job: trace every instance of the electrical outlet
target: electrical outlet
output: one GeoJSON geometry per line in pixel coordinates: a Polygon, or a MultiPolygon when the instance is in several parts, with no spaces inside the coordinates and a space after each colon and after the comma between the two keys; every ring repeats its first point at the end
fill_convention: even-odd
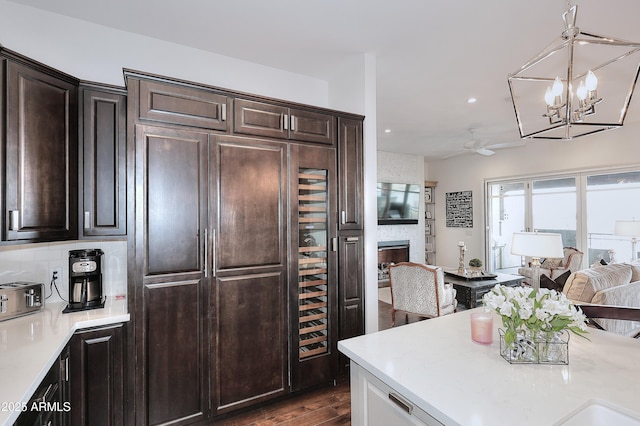
{"type": "Polygon", "coordinates": [[[55,279],[56,284],[61,284],[63,281],[63,276],[62,267],[50,267],[49,270],[49,274],[48,278],[49,282],[53,281],[55,279]]]}

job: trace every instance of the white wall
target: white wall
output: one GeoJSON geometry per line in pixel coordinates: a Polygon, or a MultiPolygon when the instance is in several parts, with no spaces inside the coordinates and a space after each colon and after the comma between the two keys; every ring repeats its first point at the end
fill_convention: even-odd
{"type": "MultiPolygon", "coordinates": [[[[379,182],[402,183],[408,183],[419,184],[423,189],[424,181],[424,161],[422,156],[394,153],[378,151],[378,155],[377,178],[379,182]]],[[[410,261],[420,263],[425,263],[424,214],[424,191],[421,189],[420,198],[420,208],[418,224],[380,225],[377,226],[377,241],[388,241],[409,240],[410,244],[410,261]]]]}
{"type": "Polygon", "coordinates": [[[81,79],[124,86],[122,69],[126,68],[183,79],[225,88],[323,107],[329,107],[328,90],[329,82],[187,47],[121,31],[5,1],[0,0],[0,42],[3,46],[81,79]]]}
{"type": "MultiPolygon", "coordinates": [[[[440,266],[456,268],[458,261],[457,241],[465,241],[467,246],[465,260],[474,257],[484,258],[485,242],[484,181],[510,177],[523,177],[544,174],[553,174],[588,169],[604,169],[613,167],[634,166],[640,168],[640,124],[627,124],[622,128],[569,141],[529,140],[524,147],[497,150],[495,155],[487,157],[476,154],[466,154],[444,160],[426,161],[426,179],[439,181],[436,190],[436,211],[437,259],[440,266]],[[445,192],[473,190],[473,228],[468,229],[445,227],[445,192]]],[[[637,116],[640,111],[629,111],[637,116]]]]}

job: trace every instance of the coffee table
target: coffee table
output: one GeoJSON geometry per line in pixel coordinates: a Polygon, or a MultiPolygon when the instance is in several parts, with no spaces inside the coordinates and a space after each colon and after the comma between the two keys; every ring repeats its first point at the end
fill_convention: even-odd
{"type": "Polygon", "coordinates": [[[466,279],[458,276],[450,274],[445,271],[444,279],[446,283],[452,284],[456,290],[456,298],[459,304],[463,305],[468,309],[474,308],[482,303],[482,299],[483,295],[490,291],[496,284],[499,284],[512,287],[521,285],[525,277],[518,275],[514,275],[499,273],[495,273],[496,277],[491,279],[478,279],[470,278],[466,279]]]}

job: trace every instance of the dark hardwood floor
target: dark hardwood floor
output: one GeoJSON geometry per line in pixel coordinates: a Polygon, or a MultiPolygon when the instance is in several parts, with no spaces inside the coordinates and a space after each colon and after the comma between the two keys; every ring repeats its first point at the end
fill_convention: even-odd
{"type": "Polygon", "coordinates": [[[350,394],[348,377],[338,379],[336,386],[328,386],[307,392],[279,401],[274,402],[231,417],[214,421],[211,425],[238,426],[270,426],[274,425],[291,426],[312,426],[321,425],[325,426],[344,425],[350,425],[350,394]]]}

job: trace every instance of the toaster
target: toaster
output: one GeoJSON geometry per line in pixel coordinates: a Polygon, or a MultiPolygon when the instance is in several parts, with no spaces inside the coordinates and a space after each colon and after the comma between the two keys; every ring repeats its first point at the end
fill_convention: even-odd
{"type": "Polygon", "coordinates": [[[44,284],[40,283],[26,282],[14,282],[12,283],[0,284],[0,321],[6,320],[40,311],[44,308],[44,284]]]}

